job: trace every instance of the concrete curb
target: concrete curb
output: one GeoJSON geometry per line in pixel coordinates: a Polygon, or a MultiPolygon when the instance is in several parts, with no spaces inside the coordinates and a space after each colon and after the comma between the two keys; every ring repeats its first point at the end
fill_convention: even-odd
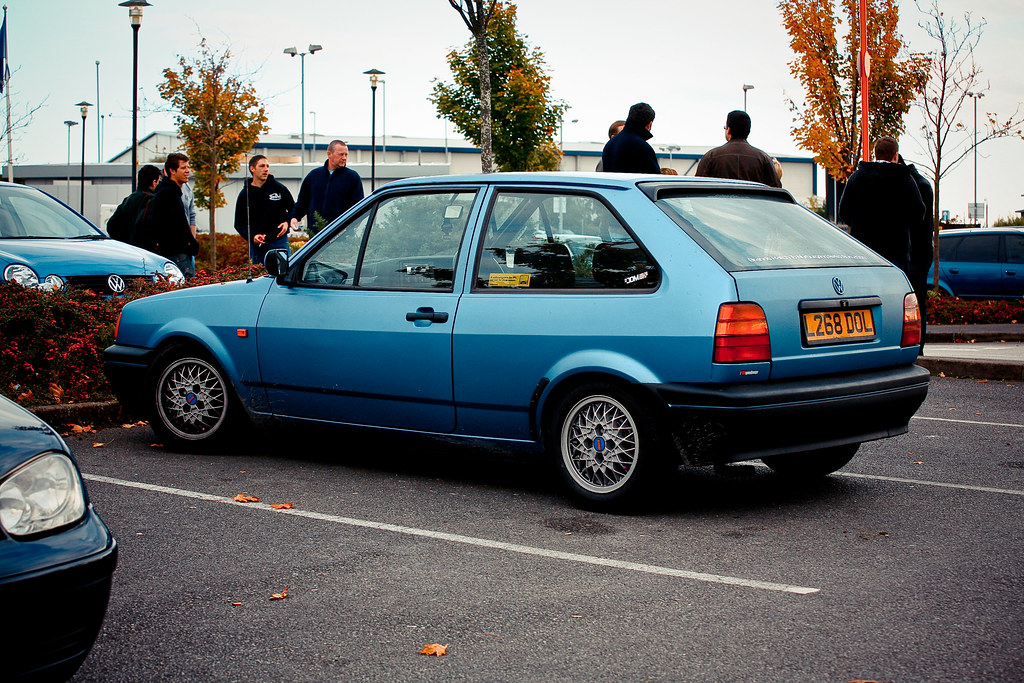
{"type": "Polygon", "coordinates": [[[1020,381],[1024,381],[1024,362],[1016,361],[1000,361],[940,358],[924,356],[918,358],[916,364],[927,369],[933,374],[941,373],[947,376],[986,379],[1020,381]]]}
{"type": "Polygon", "coordinates": [[[106,401],[104,402],[92,402],[72,404],[61,404],[37,406],[29,408],[31,412],[48,423],[59,431],[68,424],[115,424],[121,421],[122,413],[120,404],[116,401],[106,401]]]}

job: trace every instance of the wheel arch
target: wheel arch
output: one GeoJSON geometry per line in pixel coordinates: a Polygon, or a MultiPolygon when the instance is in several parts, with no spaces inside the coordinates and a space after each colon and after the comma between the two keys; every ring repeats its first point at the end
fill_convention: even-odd
{"type": "Polygon", "coordinates": [[[568,394],[582,386],[590,383],[603,382],[617,387],[634,395],[653,411],[657,409],[656,395],[632,376],[606,368],[592,368],[564,374],[554,380],[550,381],[542,388],[541,399],[538,404],[535,421],[534,437],[543,443],[548,430],[553,422],[557,421],[554,412],[562,399],[568,394]]]}

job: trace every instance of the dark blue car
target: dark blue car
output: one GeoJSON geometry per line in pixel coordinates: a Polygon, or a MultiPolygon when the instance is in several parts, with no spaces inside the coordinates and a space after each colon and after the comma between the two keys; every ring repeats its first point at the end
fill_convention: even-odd
{"type": "Polygon", "coordinates": [[[0,640],[0,680],[51,681],[70,678],[88,655],[104,618],[118,554],[116,542],[90,503],[75,460],[64,440],[47,423],[0,395],[0,602],[4,624],[0,640]]]}
{"type": "MultiPolygon", "coordinates": [[[[960,297],[979,298],[1024,298],[1024,228],[1016,227],[996,228],[943,230],[939,234],[940,267],[939,276],[939,286],[945,293],[960,297]]],[[[928,274],[928,283],[932,282],[934,265],[928,274]]]]}

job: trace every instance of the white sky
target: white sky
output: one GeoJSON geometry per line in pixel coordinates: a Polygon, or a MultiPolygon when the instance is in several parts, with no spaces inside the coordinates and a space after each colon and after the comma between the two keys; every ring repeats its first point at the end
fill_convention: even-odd
{"type": "MultiPolygon", "coordinates": [[[[793,56],[772,0],[735,0],[721,5],[690,0],[649,0],[634,4],[610,0],[518,0],[520,31],[545,52],[554,95],[572,106],[565,117],[564,141],[604,140],[609,122],[624,116],[631,103],[647,100],[657,111],[652,145],[720,145],[727,111],[743,107],[743,83],[753,84],[747,109],[754,121],[750,141],[773,154],[809,154],[797,148],[791,136],[787,96],[799,100],[802,92],[787,67],[793,56]]],[[[229,45],[238,71],[250,73],[258,94],[266,102],[272,134],[297,134],[300,128],[300,60],[283,55],[285,46],[323,45],[323,51],[305,58],[305,111],[314,111],[317,136],[368,136],[370,132],[370,89],[363,71],[374,67],[387,73],[385,90],[378,90],[378,134],[442,138],[446,127],[427,100],[433,78],[450,79],[444,55],[452,47],[462,47],[470,38],[461,20],[445,0],[152,0],[140,29],[140,131],[174,130],[173,119],[156,92],[163,68],[176,65],[176,55],[194,56],[201,32],[216,47],[229,45]]],[[[96,60],[100,61],[99,111],[94,106],[86,123],[86,161],[97,161],[97,126],[95,117],[103,113],[103,160],[130,146],[132,32],[120,0],[7,0],[13,115],[42,103],[29,125],[15,133],[15,163],[65,163],[69,154],[65,119],[80,120],[77,101],[97,102],[96,60]]],[[[967,8],[988,22],[976,57],[991,88],[978,107],[979,126],[988,112],[996,112],[1005,117],[1024,101],[1024,4],[1020,0],[939,0],[947,15],[960,17],[967,8]]],[[[994,140],[981,147],[978,156],[977,201],[988,201],[992,220],[1024,208],[1024,142],[1018,139],[994,140]]],[[[973,198],[973,156],[942,182],[942,208],[962,217],[973,198]]],[[[926,51],[934,47],[917,25],[923,18],[912,1],[901,1],[901,29],[912,50],[926,51]]],[[[901,146],[904,156],[921,166],[929,166],[923,146],[917,141],[920,117],[912,111],[901,146]]],[[[70,153],[72,164],[81,159],[81,128],[72,128],[70,153]]],[[[974,129],[970,102],[960,117],[969,130],[974,129]]],[[[306,114],[306,137],[313,135],[314,115],[306,114]]]]}

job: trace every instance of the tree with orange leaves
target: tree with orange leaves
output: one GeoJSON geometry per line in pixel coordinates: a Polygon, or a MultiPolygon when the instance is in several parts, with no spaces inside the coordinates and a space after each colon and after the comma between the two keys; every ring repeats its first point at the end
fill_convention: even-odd
{"type": "MultiPolygon", "coordinates": [[[[859,53],[860,33],[858,0],[780,0],[778,7],[796,57],[790,64],[791,73],[802,83],[807,98],[800,104],[791,99],[788,104],[795,117],[792,132],[799,145],[815,154],[815,159],[833,177],[842,183],[852,174],[860,158],[860,125],[857,117],[860,110],[859,53]],[[837,3],[843,14],[842,18],[837,15],[837,3]],[[845,35],[839,34],[845,22],[845,35]]],[[[904,130],[903,118],[926,82],[927,59],[920,55],[909,55],[897,30],[898,8],[896,0],[868,0],[868,50],[870,55],[869,94],[870,115],[869,134],[872,140],[884,135],[899,137],[904,130]]]]}
{"type": "MultiPolygon", "coordinates": [[[[554,136],[566,107],[564,103],[551,101],[550,92],[550,77],[546,74],[543,52],[529,45],[516,28],[516,6],[497,2],[487,29],[487,50],[490,55],[490,70],[491,132],[494,160],[500,170],[513,171],[557,170],[561,160],[561,152],[554,136]]],[[[462,135],[483,148],[484,132],[480,75],[474,63],[474,54],[480,50],[471,42],[462,51],[452,50],[448,56],[448,63],[453,75],[454,83],[436,82],[429,101],[434,103],[439,114],[452,122],[462,135]]]]}
{"type": "Polygon", "coordinates": [[[268,131],[265,109],[258,99],[251,84],[239,76],[229,74],[230,52],[226,49],[219,52],[211,49],[204,37],[199,44],[200,55],[191,61],[180,55],[177,71],[167,67],[163,72],[164,80],[158,87],[161,95],[176,111],[175,122],[195,173],[195,201],[198,207],[210,209],[211,267],[216,270],[216,208],[224,206],[226,202],[220,187],[230,174],[239,168],[242,155],[250,150],[262,134],[268,131]]]}

